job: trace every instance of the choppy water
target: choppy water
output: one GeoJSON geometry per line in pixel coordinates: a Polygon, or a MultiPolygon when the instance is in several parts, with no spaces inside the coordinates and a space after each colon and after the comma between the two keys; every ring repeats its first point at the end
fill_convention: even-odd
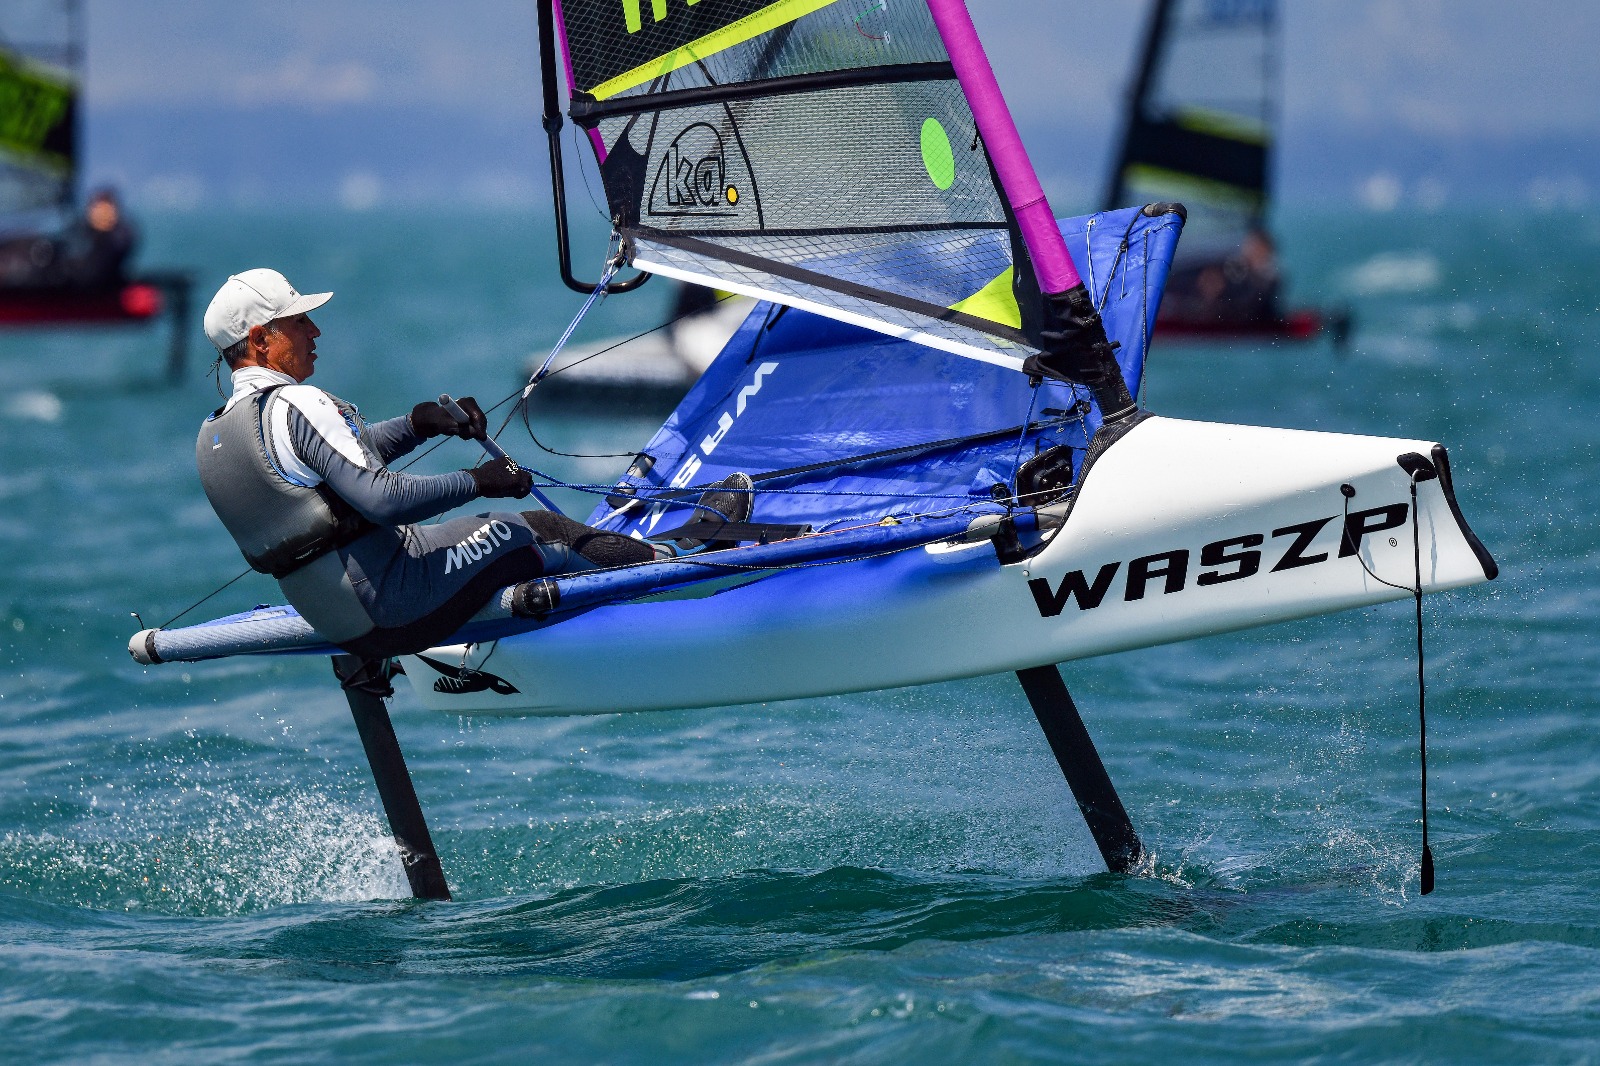
{"type": "MultiPolygon", "coordinates": [[[[1156,863],[1153,877],[1105,874],[1014,679],[1000,677],[864,696],[634,717],[480,723],[424,713],[403,689],[393,713],[459,903],[411,903],[345,705],[321,660],[136,668],[123,650],[135,609],[153,625],[236,572],[239,557],[209,512],[191,467],[194,422],[215,402],[209,381],[159,387],[160,333],[0,334],[0,1029],[12,1061],[1140,1062],[1600,1060],[1600,743],[1594,738],[1600,582],[1595,451],[1600,227],[1591,218],[1484,215],[1289,219],[1285,239],[1298,293],[1352,303],[1361,323],[1348,359],[1322,348],[1157,348],[1147,391],[1152,408],[1179,416],[1440,439],[1450,445],[1465,512],[1504,568],[1497,584],[1429,599],[1430,760],[1439,891],[1420,899],[1412,631],[1406,603],[1070,666],[1065,672],[1156,863]]],[[[317,381],[381,416],[444,390],[498,399],[526,351],[553,339],[578,301],[550,284],[543,227],[524,218],[364,216],[154,219],[152,258],[196,265],[209,285],[235,268],[278,264],[304,288],[332,287],[317,381]]],[[[546,442],[574,451],[631,451],[653,427],[647,418],[596,421],[541,410],[546,442]]],[[[661,291],[613,301],[586,332],[592,338],[652,322],[661,291]]],[[[251,577],[201,609],[206,616],[276,598],[271,584],[251,577]]],[[[620,459],[549,461],[588,480],[614,476],[620,459]]],[[[649,684],[618,648],[617,684],[649,684]]]]}

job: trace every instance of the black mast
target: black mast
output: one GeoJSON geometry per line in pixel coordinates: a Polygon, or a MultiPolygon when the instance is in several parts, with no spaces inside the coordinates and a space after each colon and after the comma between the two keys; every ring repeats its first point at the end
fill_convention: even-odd
{"type": "MultiPolygon", "coordinates": [[[[547,135],[551,167],[552,192],[554,204],[558,260],[562,279],[569,289],[587,295],[599,284],[580,281],[572,273],[561,142],[560,134],[564,124],[560,106],[555,58],[556,48],[554,25],[553,0],[538,0],[538,37],[541,65],[541,78],[543,101],[542,123],[547,135]]],[[[624,282],[614,282],[607,288],[610,293],[621,293],[634,290],[646,282],[652,275],[642,272],[624,282]]]]}
{"type": "Polygon", "coordinates": [[[1135,139],[1135,128],[1144,121],[1146,105],[1156,66],[1161,56],[1174,0],[1156,0],[1146,28],[1138,72],[1127,96],[1124,125],[1118,151],[1102,204],[1102,211],[1130,205],[1122,203],[1126,191],[1124,178],[1135,139]]]}

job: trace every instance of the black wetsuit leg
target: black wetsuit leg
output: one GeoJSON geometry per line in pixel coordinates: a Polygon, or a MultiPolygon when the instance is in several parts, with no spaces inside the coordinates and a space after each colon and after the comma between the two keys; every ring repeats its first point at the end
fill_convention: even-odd
{"type": "Polygon", "coordinates": [[[544,542],[565,544],[587,560],[600,567],[621,566],[653,561],[657,556],[654,548],[645,542],[622,535],[596,529],[551,511],[530,511],[522,513],[522,517],[539,537],[544,542]]]}
{"type": "Polygon", "coordinates": [[[610,567],[650,561],[657,557],[651,545],[618,534],[601,531],[547,510],[518,513],[492,513],[378,532],[346,549],[347,571],[367,613],[379,624],[368,634],[340,643],[347,651],[368,658],[384,658],[420,651],[445,641],[478,612],[498,589],[550,573],[570,571],[571,556],[554,546],[564,546],[595,566],[610,567]]]}

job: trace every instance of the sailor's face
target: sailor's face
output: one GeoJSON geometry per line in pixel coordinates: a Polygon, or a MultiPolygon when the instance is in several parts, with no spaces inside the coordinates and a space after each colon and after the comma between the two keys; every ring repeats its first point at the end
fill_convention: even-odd
{"type": "Polygon", "coordinates": [[[315,343],[321,332],[306,313],[274,320],[264,331],[264,338],[267,348],[265,363],[269,367],[302,382],[312,375],[316,358],[315,343]]]}

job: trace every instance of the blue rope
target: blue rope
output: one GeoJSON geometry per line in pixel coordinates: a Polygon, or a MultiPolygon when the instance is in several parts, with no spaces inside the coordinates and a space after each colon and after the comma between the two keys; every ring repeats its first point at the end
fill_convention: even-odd
{"type": "MultiPolygon", "coordinates": [[[[894,492],[886,491],[766,488],[741,490],[717,486],[718,491],[753,495],[765,494],[810,495],[850,497],[968,500],[983,499],[985,494],[963,493],[894,492]]],[[[586,484],[565,482],[532,467],[524,467],[541,479],[536,485],[542,488],[561,488],[594,495],[610,495],[618,489],[615,484],[586,484]]],[[[662,500],[641,494],[634,498],[650,502],[662,502],[670,506],[697,506],[696,501],[687,497],[662,500]]],[[[664,486],[639,486],[640,493],[655,492],[685,492],[694,490],[669,488],[664,486]]]]}
{"type": "Polygon", "coordinates": [[[1007,511],[1009,515],[1021,491],[1020,480],[1020,469],[1022,462],[1022,454],[1027,438],[1039,392],[1043,388],[1042,381],[1030,389],[1030,403],[1018,440],[1013,465],[1014,491],[1011,498],[1007,503],[1007,511]]]}
{"type": "Polygon", "coordinates": [[[525,402],[534,387],[545,377],[556,356],[562,351],[583,319],[592,308],[595,303],[605,295],[609,283],[620,269],[621,263],[620,258],[613,258],[607,265],[598,284],[588,297],[555,345],[552,348],[536,372],[532,375],[522,391],[522,397],[525,402]]]}

